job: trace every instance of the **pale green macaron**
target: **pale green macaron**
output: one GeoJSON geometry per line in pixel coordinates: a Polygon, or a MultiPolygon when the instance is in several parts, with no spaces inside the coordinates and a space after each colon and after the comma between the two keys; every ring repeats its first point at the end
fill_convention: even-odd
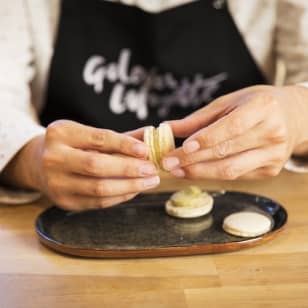
{"type": "Polygon", "coordinates": [[[161,161],[164,156],[168,153],[175,149],[175,145],[174,136],[171,127],[166,123],[161,123],[158,128],[152,127],[154,126],[149,126],[144,129],[144,142],[148,145],[149,149],[149,158],[158,168],[163,169],[161,161]]]}
{"type": "Polygon", "coordinates": [[[206,192],[201,190],[198,186],[190,186],[183,190],[174,193],[165,204],[165,209],[167,213],[171,216],[179,218],[194,218],[202,216],[208,214],[212,210],[214,202],[213,197],[206,192]]]}

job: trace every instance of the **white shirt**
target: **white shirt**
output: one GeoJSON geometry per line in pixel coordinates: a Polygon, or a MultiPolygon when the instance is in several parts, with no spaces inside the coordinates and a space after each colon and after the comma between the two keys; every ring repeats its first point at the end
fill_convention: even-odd
{"type": "MultiPolygon", "coordinates": [[[[0,172],[23,146],[34,137],[45,132],[38,122],[37,115],[43,104],[49,68],[56,36],[59,14],[60,0],[0,0],[0,172]]],[[[290,84],[308,82],[308,0],[229,0],[228,5],[232,16],[244,40],[257,64],[271,83],[276,84],[290,84]]],[[[149,12],[159,12],[197,0],[119,0],[125,5],[135,5],[149,12]]],[[[8,189],[0,189],[0,201],[9,202],[8,189]]],[[[222,0],[213,0],[213,5],[218,7],[222,0]]],[[[14,197],[14,202],[18,202],[18,198],[14,197]]]]}

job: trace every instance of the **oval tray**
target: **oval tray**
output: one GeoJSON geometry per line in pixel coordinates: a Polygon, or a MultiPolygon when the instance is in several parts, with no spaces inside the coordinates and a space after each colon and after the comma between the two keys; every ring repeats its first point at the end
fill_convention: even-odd
{"type": "Polygon", "coordinates": [[[52,207],[44,211],[36,220],[36,230],[40,240],[43,244],[56,251],[67,254],[77,256],[104,258],[153,257],[191,255],[212,253],[233,251],[263,243],[269,241],[280,232],[287,221],[287,212],[282,206],[270,199],[261,196],[237,192],[229,192],[215,195],[214,207],[211,213],[203,217],[191,219],[179,219],[168,216],[164,210],[164,203],[170,197],[170,193],[142,194],[130,201],[111,208],[76,212],[65,211],[56,207],[52,207]],[[222,224],[224,217],[234,212],[248,210],[261,212],[271,217],[273,223],[271,231],[261,236],[252,238],[245,238],[229,235],[223,231],[222,224]]]}

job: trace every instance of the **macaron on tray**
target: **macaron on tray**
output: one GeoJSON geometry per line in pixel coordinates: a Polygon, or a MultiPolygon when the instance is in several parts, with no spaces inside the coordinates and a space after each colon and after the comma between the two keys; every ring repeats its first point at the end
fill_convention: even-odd
{"type": "MultiPolygon", "coordinates": [[[[287,221],[287,212],[280,204],[268,198],[257,195],[239,192],[225,191],[218,192],[204,191],[200,187],[192,185],[182,190],[170,192],[141,194],[132,200],[111,208],[77,212],[65,211],[55,206],[44,211],[36,220],[36,230],[40,241],[46,246],[59,252],[77,256],[101,258],[155,257],[189,255],[224,252],[232,251],[257,245],[273,239],[283,228],[287,221]]],[[[174,148],[174,140],[171,128],[168,124],[162,124],[156,129],[150,126],[144,130],[144,140],[150,147],[150,159],[162,170],[161,158],[174,148]]]]}

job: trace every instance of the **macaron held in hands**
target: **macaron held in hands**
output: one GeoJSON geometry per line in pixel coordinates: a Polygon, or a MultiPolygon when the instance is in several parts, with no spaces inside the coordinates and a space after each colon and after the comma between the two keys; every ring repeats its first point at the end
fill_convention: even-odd
{"type": "Polygon", "coordinates": [[[163,169],[162,162],[162,158],[171,151],[175,150],[175,143],[173,133],[171,127],[166,123],[161,123],[158,128],[152,127],[154,126],[149,126],[144,128],[144,143],[148,146],[149,150],[149,160],[155,164],[159,169],[163,169]]]}

